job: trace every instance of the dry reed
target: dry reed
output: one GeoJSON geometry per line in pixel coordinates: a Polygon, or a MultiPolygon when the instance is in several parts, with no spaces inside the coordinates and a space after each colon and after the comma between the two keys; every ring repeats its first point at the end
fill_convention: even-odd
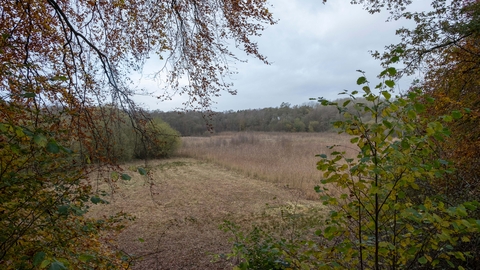
{"type": "Polygon", "coordinates": [[[182,148],[178,151],[178,155],[211,161],[227,168],[241,172],[251,177],[301,190],[307,199],[314,199],[318,197],[313,188],[320,183],[322,173],[315,168],[318,160],[317,154],[328,154],[331,150],[327,146],[341,145],[335,149],[339,151],[346,151],[350,156],[355,153],[349,141],[349,136],[332,133],[279,133],[243,132],[241,133],[224,133],[207,137],[183,137],[182,148]]]}

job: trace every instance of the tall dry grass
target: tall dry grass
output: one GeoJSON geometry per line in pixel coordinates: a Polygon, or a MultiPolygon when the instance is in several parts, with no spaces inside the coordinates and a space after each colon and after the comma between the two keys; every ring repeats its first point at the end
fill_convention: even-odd
{"type": "Polygon", "coordinates": [[[342,145],[336,148],[337,151],[345,151],[350,155],[354,155],[355,151],[349,141],[349,136],[332,133],[276,133],[254,132],[244,132],[240,133],[224,133],[207,137],[182,137],[182,147],[178,150],[178,155],[211,161],[227,168],[242,172],[248,176],[290,187],[302,191],[307,199],[315,199],[319,196],[314,192],[314,187],[319,184],[322,178],[321,172],[316,169],[316,164],[318,160],[317,154],[327,154],[331,152],[327,147],[333,145],[342,145]]]}

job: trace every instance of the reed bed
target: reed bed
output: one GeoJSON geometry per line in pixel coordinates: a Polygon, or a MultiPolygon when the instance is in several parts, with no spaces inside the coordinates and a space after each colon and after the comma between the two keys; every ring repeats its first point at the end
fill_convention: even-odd
{"type": "Polygon", "coordinates": [[[328,147],[334,145],[341,145],[335,150],[340,151],[346,151],[348,155],[354,155],[355,151],[349,141],[349,136],[332,133],[277,133],[255,132],[243,132],[239,133],[223,133],[206,137],[183,137],[182,145],[177,154],[184,157],[190,157],[216,163],[227,168],[241,172],[247,176],[252,177],[302,191],[306,199],[315,199],[319,196],[314,192],[314,187],[319,184],[323,174],[315,168],[318,160],[317,154],[328,154],[332,151],[328,147]]]}

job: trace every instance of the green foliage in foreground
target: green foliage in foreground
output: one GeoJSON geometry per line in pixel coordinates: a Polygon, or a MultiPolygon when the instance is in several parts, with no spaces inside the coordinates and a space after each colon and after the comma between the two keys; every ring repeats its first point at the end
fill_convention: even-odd
{"type": "Polygon", "coordinates": [[[441,179],[448,178],[454,170],[450,162],[438,158],[435,142],[443,139],[450,134],[443,123],[459,118],[458,112],[430,121],[420,115],[426,108],[418,101],[430,99],[413,90],[405,97],[392,98],[389,91],[395,83],[387,78],[396,74],[395,68],[387,68],[381,75],[385,80],[374,88],[380,94],[374,94],[364,75],[357,80],[357,84],[362,85],[363,96],[369,103],[356,101],[357,90],[348,94],[351,98],[341,104],[320,100],[323,105],[336,107],[344,119],[333,124],[339,130],[352,136],[351,142],[358,150],[358,155],[353,158],[335,150],[336,146],[330,147],[333,153],[319,155],[318,169],[323,172],[322,185],[315,187],[330,212],[324,217],[324,221],[316,225],[315,235],[323,240],[302,240],[286,247],[281,241],[271,240],[272,232],[253,233],[236,243],[233,253],[241,258],[240,269],[257,269],[258,261],[277,262],[298,262],[281,265],[275,264],[269,269],[427,269],[440,268],[473,269],[475,265],[471,252],[457,247],[472,240],[480,233],[480,220],[472,218],[472,212],[478,209],[480,203],[473,201],[450,205],[447,196],[440,194],[428,196],[421,191],[441,179]],[[269,246],[262,245],[252,253],[252,243],[266,243],[275,243],[269,246]],[[367,112],[371,117],[372,121],[364,122],[361,118],[367,112]],[[342,192],[335,196],[330,193],[329,189],[342,192]],[[349,104],[353,104],[355,112],[346,109],[349,104]]]}
{"type": "MultiPolygon", "coordinates": [[[[179,143],[179,136],[163,122],[154,119],[142,134],[136,135],[127,115],[119,110],[107,107],[93,108],[90,115],[97,125],[90,129],[85,125],[77,128],[86,136],[80,136],[71,130],[70,118],[62,114],[48,114],[43,111],[24,108],[12,103],[0,102],[3,119],[0,123],[0,269],[128,269],[133,259],[115,248],[113,243],[126,224],[132,217],[122,212],[107,217],[91,218],[86,215],[91,205],[109,203],[102,198],[108,193],[100,189],[93,189],[92,183],[99,180],[94,178],[93,172],[97,172],[97,166],[82,166],[86,163],[119,160],[125,161],[134,158],[136,145],[150,145],[154,154],[149,157],[163,157],[171,153],[179,143]],[[144,144],[136,143],[137,138],[143,138],[144,144]],[[88,147],[94,147],[94,151],[87,151],[88,147]]],[[[112,171],[109,184],[121,179],[127,181],[132,179],[126,172],[112,171]]],[[[147,170],[140,167],[134,169],[141,175],[148,175],[147,170]]],[[[114,168],[105,166],[106,171],[114,168]]]]}
{"type": "MultiPolygon", "coordinates": [[[[45,132],[40,125],[36,127],[22,126],[3,121],[0,125],[0,269],[118,269],[128,264],[128,261],[122,261],[120,252],[115,252],[104,244],[121,231],[128,216],[122,213],[101,219],[92,219],[85,216],[90,204],[104,203],[92,190],[85,177],[88,173],[71,162],[74,153],[68,148],[63,146],[64,141],[60,141],[61,136],[52,136],[52,132],[45,132]]],[[[44,124],[48,121],[38,121],[44,124]]]]}
{"type": "Polygon", "coordinates": [[[252,225],[251,231],[247,232],[238,225],[230,221],[226,221],[221,225],[221,229],[226,232],[232,233],[234,237],[231,239],[234,243],[231,253],[225,256],[230,259],[235,258],[239,262],[235,269],[298,269],[307,262],[311,261],[311,257],[312,252],[318,252],[320,247],[324,245],[325,238],[314,235],[314,228],[323,222],[322,212],[324,213],[323,209],[310,206],[304,207],[294,204],[290,204],[279,207],[275,213],[264,213],[261,217],[259,221],[252,225]],[[311,245],[307,243],[315,243],[315,245],[311,245]]]}

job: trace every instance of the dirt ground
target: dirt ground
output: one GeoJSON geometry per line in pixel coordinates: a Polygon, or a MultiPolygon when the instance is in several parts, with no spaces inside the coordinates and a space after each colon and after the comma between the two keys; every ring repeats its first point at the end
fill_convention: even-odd
{"type": "MultiPolygon", "coordinates": [[[[267,209],[271,209],[288,203],[305,204],[312,204],[317,202],[304,200],[301,192],[284,187],[247,177],[237,172],[225,169],[214,164],[187,158],[176,158],[167,160],[151,161],[147,164],[150,169],[150,179],[132,171],[137,167],[145,167],[142,163],[129,165],[126,172],[133,178],[127,181],[121,179],[117,180],[118,188],[114,194],[104,198],[111,204],[93,207],[91,213],[96,216],[111,215],[120,210],[134,215],[136,219],[118,237],[118,247],[132,256],[139,257],[132,269],[232,269],[232,261],[224,260],[214,260],[214,254],[222,254],[230,252],[231,244],[228,239],[232,236],[220,230],[219,226],[225,220],[235,221],[237,224],[244,225],[257,218],[267,209]]],[[[109,189],[101,185],[100,188],[109,189]]]]}

